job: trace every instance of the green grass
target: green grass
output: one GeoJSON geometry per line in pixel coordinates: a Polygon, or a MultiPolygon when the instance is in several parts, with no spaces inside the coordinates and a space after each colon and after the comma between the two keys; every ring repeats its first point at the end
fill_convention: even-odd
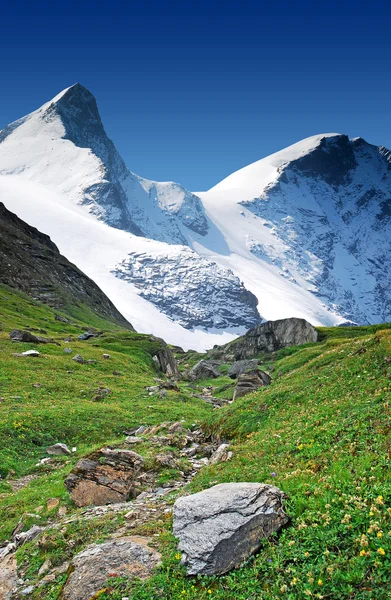
{"type": "MultiPolygon", "coordinates": [[[[22,514],[24,527],[51,519],[45,499],[56,496],[69,513],[78,514],[62,484],[75,459],[96,446],[123,439],[122,431],[132,425],[184,419],[189,423],[201,419],[205,430],[230,440],[234,454],[232,461],[203,469],[184,493],[191,493],[225,481],[255,481],[275,484],[285,492],[290,524],[276,537],[264,543],[260,552],[239,568],[222,577],[187,578],[181,565],[169,521],[158,520],[142,527],[136,533],[152,534],[163,557],[163,565],[150,580],[143,582],[112,578],[99,596],[100,600],[119,600],[125,596],[137,600],[206,600],[260,600],[322,598],[336,600],[385,600],[391,597],[391,330],[389,325],[354,328],[320,328],[321,342],[281,351],[264,359],[264,366],[272,369],[272,385],[217,411],[189,394],[199,393],[205,385],[215,386],[214,395],[230,392],[220,390],[231,381],[225,375],[215,380],[181,384],[181,390],[161,399],[145,395],[144,385],[151,385],[155,375],[151,358],[155,342],[147,337],[106,327],[104,337],[70,344],[75,352],[99,361],[92,365],[77,365],[57,346],[41,346],[42,359],[16,359],[10,356],[17,346],[8,340],[9,327],[44,322],[49,335],[60,339],[65,324],[54,322],[52,311],[24,300],[23,315],[0,307],[0,320],[5,326],[0,338],[1,380],[0,395],[6,399],[0,408],[0,448],[1,466],[19,475],[36,471],[40,476],[15,495],[2,482],[0,505],[4,511],[0,527],[0,534],[6,538],[22,514]],[[35,460],[45,455],[46,444],[61,440],[78,447],[78,455],[61,459],[56,470],[36,469],[35,460]],[[102,402],[94,402],[93,394],[101,384],[113,391],[102,402]],[[102,360],[103,351],[111,354],[111,361],[102,360]],[[33,388],[37,381],[43,387],[33,388]]],[[[18,550],[18,560],[32,579],[48,556],[56,566],[91,542],[104,540],[122,524],[120,514],[92,520],[88,527],[82,519],[64,528],[48,530],[43,543],[32,542],[18,550]]],[[[34,592],[34,600],[58,600],[66,576],[60,575],[56,582],[34,592]]],[[[153,460],[150,448],[135,448],[153,460]]],[[[162,481],[176,475],[168,471],[161,474],[162,481]]],[[[188,358],[195,363],[199,355],[188,358]]],[[[74,334],[84,329],[77,326],[74,334]]]]}

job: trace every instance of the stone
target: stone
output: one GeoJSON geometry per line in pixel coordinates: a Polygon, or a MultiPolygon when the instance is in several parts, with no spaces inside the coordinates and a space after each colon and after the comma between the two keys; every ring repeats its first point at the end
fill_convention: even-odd
{"type": "Polygon", "coordinates": [[[49,498],[46,503],[47,506],[47,510],[50,511],[59,506],[59,502],[60,502],[58,498],[49,498]]]}
{"type": "Polygon", "coordinates": [[[72,453],[71,452],[67,445],[63,443],[57,443],[47,448],[46,451],[48,454],[55,455],[69,455],[72,453]]]}
{"type": "Polygon", "coordinates": [[[86,361],[80,354],[76,354],[72,359],[74,361],[80,364],[85,364],[86,362],[86,361]]]}
{"type": "Polygon", "coordinates": [[[165,375],[170,376],[174,376],[179,374],[177,363],[173,353],[167,345],[161,340],[152,337],[151,339],[154,339],[161,342],[162,346],[153,356],[152,358],[155,363],[158,367],[165,375]]]}
{"type": "Polygon", "coordinates": [[[75,466],[65,481],[65,485],[70,493],[73,500],[78,507],[92,505],[99,506],[112,503],[125,502],[138,495],[138,489],[135,480],[143,464],[143,458],[138,454],[130,450],[102,448],[82,458],[75,466]]]}
{"type": "Polygon", "coordinates": [[[135,436],[127,436],[125,439],[125,443],[130,444],[137,444],[143,441],[141,437],[135,436]]]}
{"type": "Polygon", "coordinates": [[[234,391],[233,400],[234,401],[239,398],[248,394],[257,391],[261,387],[269,385],[271,381],[271,377],[265,372],[258,369],[257,370],[247,373],[240,375],[237,380],[237,384],[234,391]]]}
{"type": "Polygon", "coordinates": [[[233,363],[230,368],[228,372],[228,376],[232,379],[236,379],[240,375],[248,371],[256,369],[259,361],[256,358],[251,360],[240,360],[233,363]]]}
{"type": "Polygon", "coordinates": [[[71,321],[65,317],[57,314],[55,316],[55,320],[63,323],[70,324],[71,324],[71,321]]]}
{"type": "Polygon", "coordinates": [[[189,378],[193,380],[215,378],[222,376],[209,361],[204,360],[200,360],[189,372],[189,378]]]}
{"type": "Polygon", "coordinates": [[[34,350],[29,350],[22,353],[13,353],[12,355],[16,357],[39,357],[40,355],[40,353],[38,351],[34,350]]]}
{"type": "Polygon", "coordinates": [[[209,460],[209,465],[214,465],[220,462],[225,462],[231,459],[233,454],[232,453],[232,452],[228,450],[230,446],[230,445],[226,443],[222,443],[212,455],[209,460]]]}
{"type": "Polygon", "coordinates": [[[0,558],[0,600],[10,600],[13,590],[16,586],[18,577],[17,576],[17,566],[16,559],[14,554],[8,554],[4,558],[0,558]]]}
{"type": "Polygon", "coordinates": [[[236,360],[242,360],[255,357],[261,353],[270,353],[275,352],[285,347],[294,346],[317,341],[318,335],[315,329],[310,323],[303,319],[297,318],[289,318],[263,323],[251,329],[243,336],[226,345],[215,348],[209,353],[211,357],[216,358],[224,357],[227,361],[233,357],[236,360]]]}
{"type": "Polygon", "coordinates": [[[109,360],[111,358],[109,354],[104,354],[102,355],[104,359],[109,360]]]}
{"type": "Polygon", "coordinates": [[[283,505],[284,493],[276,487],[261,483],[224,483],[195,494],[177,499],[174,505],[173,533],[179,539],[178,550],[182,552],[182,562],[185,566],[188,575],[221,575],[240,565],[260,548],[263,539],[280,530],[288,521],[283,505]]]}
{"type": "Polygon", "coordinates": [[[68,354],[72,353],[72,348],[68,347],[65,347],[64,349],[64,353],[68,354]]]}
{"type": "Polygon", "coordinates": [[[91,332],[86,332],[78,336],[78,340],[83,341],[85,341],[96,336],[97,335],[91,332]]]}
{"type": "Polygon", "coordinates": [[[39,344],[53,343],[58,344],[54,340],[37,336],[28,331],[18,330],[16,329],[11,331],[10,338],[12,341],[39,344]]]}
{"type": "Polygon", "coordinates": [[[149,539],[137,536],[133,537],[121,537],[101,544],[91,545],[74,557],[69,570],[71,571],[62,594],[62,600],[84,600],[92,598],[104,587],[107,580],[114,575],[127,578],[136,577],[143,580],[147,579],[152,573],[153,569],[161,564],[161,557],[159,553],[148,547],[149,539]]]}

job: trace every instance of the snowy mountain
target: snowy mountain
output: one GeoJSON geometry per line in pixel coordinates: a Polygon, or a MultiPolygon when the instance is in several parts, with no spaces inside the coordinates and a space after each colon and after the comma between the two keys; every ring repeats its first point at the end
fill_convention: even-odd
{"type": "Polygon", "coordinates": [[[93,95],[77,83],[37,110],[0,131],[0,200],[21,218],[51,236],[64,255],[92,278],[139,331],[155,333],[172,343],[200,350],[227,342],[262,320],[296,316],[317,324],[333,325],[350,320],[363,323],[391,320],[390,275],[386,264],[391,252],[391,166],[390,151],[344,135],[330,134],[314,136],[236,172],[207,192],[194,194],[174,182],[155,183],[130,172],[105,132],[93,95]]]}
{"type": "MultiPolygon", "coordinates": [[[[339,316],[338,321],[349,320],[359,323],[373,323],[391,320],[391,275],[387,267],[391,252],[391,153],[385,148],[371,145],[360,138],[350,140],[346,135],[328,134],[312,137],[238,171],[201,196],[207,213],[220,230],[226,230],[231,252],[247,258],[246,249],[254,257],[256,265],[260,261],[294,287],[307,290],[329,308],[330,313],[327,319],[318,314],[321,323],[335,322],[335,315],[339,316]]],[[[242,270],[242,281],[260,300],[259,309],[267,319],[290,316],[286,308],[269,302],[268,281],[251,282],[249,277],[242,270]]],[[[308,316],[308,321],[317,322],[317,315],[308,316]]],[[[288,293],[288,304],[292,300],[288,293]]]]}

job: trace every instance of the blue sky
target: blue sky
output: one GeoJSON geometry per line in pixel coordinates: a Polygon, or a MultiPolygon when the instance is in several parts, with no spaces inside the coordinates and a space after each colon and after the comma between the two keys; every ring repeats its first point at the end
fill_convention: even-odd
{"type": "Polygon", "coordinates": [[[97,99],[105,127],[131,170],[150,179],[177,181],[194,191],[207,189],[233,171],[305,137],[322,132],[339,132],[364,137],[369,142],[391,147],[390,90],[390,15],[385,3],[375,0],[362,9],[357,2],[280,2],[194,3],[120,3],[115,0],[104,5],[89,1],[60,3],[34,2],[17,2],[2,8],[1,59],[0,128],[41,105],[64,88],[78,81],[90,89],[97,99]]]}

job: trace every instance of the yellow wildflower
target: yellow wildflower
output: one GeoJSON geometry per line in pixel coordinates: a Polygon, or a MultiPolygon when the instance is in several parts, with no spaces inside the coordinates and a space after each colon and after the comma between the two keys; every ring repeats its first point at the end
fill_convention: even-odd
{"type": "Polygon", "coordinates": [[[385,555],[386,554],[385,550],[381,547],[376,551],[381,555],[385,555]]]}
{"type": "Polygon", "coordinates": [[[318,582],[317,582],[319,586],[322,586],[323,585],[323,581],[320,579],[318,579],[318,582]]]}

